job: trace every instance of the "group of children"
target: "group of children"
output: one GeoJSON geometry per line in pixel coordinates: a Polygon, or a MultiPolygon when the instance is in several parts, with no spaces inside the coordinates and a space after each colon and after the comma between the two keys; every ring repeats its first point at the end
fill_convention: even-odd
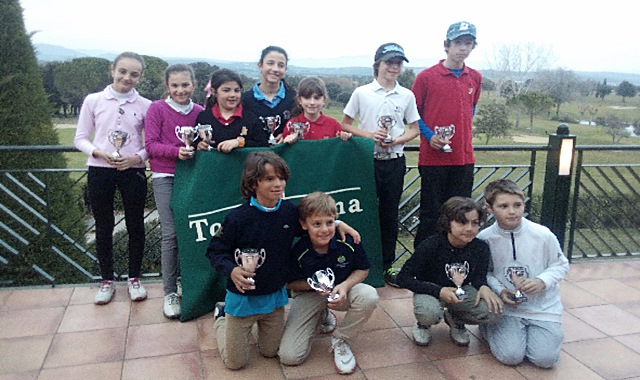
{"type": "MultiPolygon", "coordinates": [[[[319,333],[331,334],[331,344],[336,370],[342,374],[352,373],[357,366],[351,345],[373,313],[379,301],[377,290],[363,282],[367,277],[370,264],[356,231],[342,223],[341,237],[336,236],[337,211],[335,202],[330,195],[319,192],[308,194],[296,205],[281,197],[291,174],[284,160],[271,151],[258,151],[248,155],[243,169],[241,191],[247,202],[226,216],[220,230],[211,240],[206,254],[215,270],[228,278],[225,301],[216,303],[214,327],[222,359],[229,369],[239,369],[248,364],[250,356],[250,337],[254,332],[260,354],[266,357],[277,357],[284,365],[299,365],[309,356],[313,337],[319,333]],[[264,252],[262,265],[253,272],[237,265],[234,256],[237,249],[253,248],[264,252]],[[334,279],[334,287],[317,290],[309,281],[320,270],[334,279]],[[287,318],[283,309],[287,302],[287,288],[290,292],[291,306],[287,318]],[[334,310],[346,312],[339,326],[334,310]],[[294,239],[302,233],[299,239],[290,249],[294,239]]],[[[480,325],[480,330],[495,357],[504,364],[515,365],[526,359],[541,368],[551,368],[558,362],[563,338],[559,284],[568,271],[568,263],[555,236],[549,229],[523,218],[525,195],[513,181],[502,179],[489,183],[485,191],[486,209],[495,216],[496,222],[478,234],[486,216],[482,205],[470,198],[454,197],[444,202],[438,222],[438,233],[424,240],[399,273],[398,284],[414,293],[413,301],[416,323],[413,328],[413,340],[419,346],[431,344],[430,328],[444,319],[450,330],[450,338],[458,346],[468,346],[471,340],[465,324],[480,325]],[[520,282],[514,278],[516,269],[527,273],[520,282]],[[516,291],[523,292],[525,298],[516,298],[516,291]]]]}
{"type": "Polygon", "coordinates": [[[352,373],[357,365],[348,343],[354,339],[377,305],[378,295],[374,288],[361,282],[367,278],[370,263],[360,243],[360,235],[344,222],[337,223],[337,211],[335,201],[328,194],[316,192],[305,196],[297,207],[291,200],[283,199],[286,184],[291,174],[285,161],[271,150],[250,152],[246,159],[241,179],[241,191],[246,202],[226,215],[219,231],[211,240],[206,253],[214,270],[228,278],[225,300],[216,304],[214,329],[222,359],[228,368],[239,369],[249,363],[252,326],[257,325],[257,347],[262,355],[268,357],[279,356],[282,363],[289,365],[301,364],[310,353],[312,339],[320,326],[325,333],[332,333],[332,348],[338,373],[352,373]],[[317,271],[331,269],[335,276],[335,285],[330,293],[313,291],[307,280],[317,271]],[[248,249],[262,252],[261,265],[253,272],[236,263],[236,252],[248,249]],[[328,309],[348,311],[341,327],[336,329],[336,316],[328,309]],[[288,303],[287,288],[291,291],[292,302],[290,312],[285,324],[284,306],[288,303]],[[341,239],[335,236],[337,230],[341,231],[341,239]],[[301,238],[293,245],[295,237],[301,238]]]}
{"type": "Polygon", "coordinates": [[[96,249],[102,280],[93,302],[100,305],[109,303],[116,291],[113,261],[114,198],[116,189],[121,192],[129,240],[128,291],[133,302],[146,299],[146,291],[140,279],[145,239],[143,211],[147,192],[145,161],[149,160],[155,198],[162,230],[161,259],[164,293],[163,314],[169,318],[178,318],[181,313],[181,287],[176,230],[170,205],[176,161],[193,159],[195,149],[212,150],[228,153],[237,148],[248,147],[267,147],[269,133],[276,133],[279,142],[294,143],[301,134],[292,132],[291,122],[277,126],[272,132],[268,129],[266,119],[271,118],[287,121],[291,118],[290,110],[294,102],[298,105],[294,121],[309,123],[309,132],[304,138],[310,140],[337,136],[347,141],[352,135],[342,132],[338,121],[322,114],[322,109],[328,98],[325,84],[318,78],[306,78],[299,86],[300,95],[286,85],[283,78],[288,58],[283,48],[271,46],[263,50],[258,66],[261,72],[261,81],[244,93],[240,76],[232,70],[220,69],[213,73],[207,89],[210,94],[204,107],[193,102],[191,97],[197,86],[194,71],[189,65],[175,64],[166,68],[164,81],[167,97],[153,102],[141,97],[134,88],[144,73],[144,58],[138,54],[128,51],[116,57],[111,67],[112,82],[103,92],[87,95],[81,110],[74,144],[88,156],[90,204],[96,220],[96,249]],[[208,135],[206,139],[196,137],[195,143],[189,145],[176,131],[177,126],[195,127],[208,126],[208,135]],[[119,142],[114,141],[116,131],[120,135],[119,142]]]}
{"type": "MultiPolygon", "coordinates": [[[[170,202],[177,159],[194,159],[194,148],[228,153],[239,147],[268,147],[272,134],[277,143],[295,143],[299,138],[310,139],[363,137],[375,139],[374,164],[385,281],[414,291],[414,342],[420,346],[431,343],[430,327],[443,320],[449,325],[452,342],[465,347],[471,340],[464,324],[478,324],[494,355],[503,363],[516,364],[527,358],[540,367],[549,368],[557,362],[563,335],[561,323],[562,308],[558,285],[569,269],[556,237],[548,229],[523,218],[524,196],[515,183],[504,179],[493,182],[485,189],[486,208],[497,221],[479,234],[486,211],[469,197],[452,196],[440,207],[436,233],[416,242],[416,251],[397,274],[394,269],[398,208],[406,166],[403,145],[420,135],[438,149],[449,141],[425,132],[414,94],[396,81],[407,59],[400,44],[382,44],[375,53],[374,81],[355,90],[345,109],[342,123],[321,113],[329,97],[324,83],[317,77],[304,78],[295,91],[283,79],[288,59],[285,50],[272,46],[264,49],[258,64],[262,79],[244,93],[240,76],[227,68],[213,72],[209,86],[210,95],[204,108],[190,100],[197,85],[193,70],[187,65],[171,65],[165,71],[166,98],[152,102],[140,96],[134,88],[144,72],[144,58],[129,51],[118,56],[110,68],[114,81],[102,92],[88,95],[82,107],[74,144],[89,156],[89,198],[96,221],[96,248],[102,279],[94,300],[97,305],[109,303],[115,292],[112,245],[115,189],[122,194],[129,239],[129,268],[128,291],[133,302],[147,298],[140,279],[144,238],[143,208],[146,195],[145,161],[149,158],[162,235],[163,313],[170,318],[179,318],[181,290],[176,231],[170,202]],[[209,135],[191,144],[180,138],[175,126],[207,125],[209,135]]],[[[337,372],[352,373],[357,365],[350,346],[378,304],[377,290],[365,284],[370,265],[357,231],[338,219],[335,201],[325,193],[312,193],[303,198],[297,206],[282,197],[290,173],[285,161],[270,150],[260,150],[248,155],[242,175],[241,192],[247,202],[228,213],[218,233],[212,238],[206,254],[214,270],[228,278],[225,301],[216,304],[214,326],[222,358],[227,368],[240,369],[249,362],[249,338],[256,324],[259,353],[267,357],[278,356],[284,365],[300,365],[310,353],[312,339],[318,331],[329,334],[337,372]],[[236,264],[236,251],[252,248],[262,252],[261,265],[254,272],[236,264]],[[322,293],[313,289],[307,280],[320,270],[329,270],[336,286],[322,293]],[[347,312],[339,328],[334,310],[347,312]],[[284,308],[291,295],[291,309],[285,322],[284,308]]],[[[469,37],[457,23],[458,37],[469,37]]]]}

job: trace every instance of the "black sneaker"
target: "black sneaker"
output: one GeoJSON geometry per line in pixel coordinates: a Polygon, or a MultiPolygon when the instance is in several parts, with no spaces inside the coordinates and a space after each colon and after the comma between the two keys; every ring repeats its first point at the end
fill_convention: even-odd
{"type": "Polygon", "coordinates": [[[393,287],[400,288],[400,287],[397,282],[397,273],[395,269],[391,267],[387,269],[384,273],[384,279],[387,284],[393,287]]]}
{"type": "Polygon", "coordinates": [[[216,320],[221,317],[224,317],[225,315],[225,309],[224,311],[225,303],[223,302],[218,302],[215,304],[214,311],[214,320],[216,320]]]}

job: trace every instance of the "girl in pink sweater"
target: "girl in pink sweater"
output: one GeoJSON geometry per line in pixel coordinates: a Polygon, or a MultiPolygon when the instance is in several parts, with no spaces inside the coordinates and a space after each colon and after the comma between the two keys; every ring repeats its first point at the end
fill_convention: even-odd
{"type": "Polygon", "coordinates": [[[150,165],[152,173],[154,196],[161,224],[162,237],[161,250],[161,259],[164,294],[163,314],[169,318],[178,318],[181,313],[181,291],[178,286],[180,272],[176,231],[173,215],[170,205],[171,196],[177,159],[185,160],[192,159],[194,155],[193,147],[187,145],[176,136],[176,127],[193,127],[197,116],[204,108],[190,99],[197,84],[193,70],[190,66],[182,64],[176,64],[168,67],[165,72],[165,85],[168,94],[167,98],[153,102],[149,108],[145,122],[145,146],[150,158],[150,165]]]}

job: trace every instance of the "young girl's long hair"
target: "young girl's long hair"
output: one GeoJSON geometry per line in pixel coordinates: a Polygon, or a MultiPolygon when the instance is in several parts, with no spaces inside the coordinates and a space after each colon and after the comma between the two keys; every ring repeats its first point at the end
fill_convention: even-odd
{"type": "Polygon", "coordinates": [[[239,86],[242,91],[243,85],[242,80],[239,74],[232,70],[226,69],[219,69],[212,74],[210,82],[210,87],[211,95],[207,99],[206,108],[211,108],[217,101],[215,94],[221,85],[226,82],[236,82],[239,86]]]}
{"type": "MultiPolygon", "coordinates": [[[[289,59],[286,50],[281,47],[270,45],[272,46],[268,46],[261,51],[261,55],[259,61],[260,64],[264,63],[264,60],[267,54],[274,52],[282,54],[285,58],[285,62],[288,64],[289,59]]],[[[293,88],[288,84],[284,78],[280,79],[284,85],[286,90],[289,90],[293,88]]]]}
{"type": "Polygon", "coordinates": [[[329,101],[327,88],[323,80],[318,77],[308,77],[303,79],[302,79],[298,85],[297,92],[297,98],[292,109],[292,116],[297,116],[303,113],[303,109],[298,100],[301,97],[308,98],[316,95],[325,97],[325,104],[329,101]]]}

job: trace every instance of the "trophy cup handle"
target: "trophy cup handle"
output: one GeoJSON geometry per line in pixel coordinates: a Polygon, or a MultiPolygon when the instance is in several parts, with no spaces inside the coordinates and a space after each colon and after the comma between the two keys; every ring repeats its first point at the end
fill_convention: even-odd
{"type": "Polygon", "coordinates": [[[315,290],[316,290],[315,285],[312,279],[311,278],[307,278],[307,282],[310,287],[315,290]]]}
{"type": "Polygon", "coordinates": [[[266,258],[266,252],[264,248],[260,249],[258,256],[256,267],[257,268],[261,267],[263,265],[266,258]]]}
{"type": "Polygon", "coordinates": [[[330,280],[331,283],[333,284],[335,280],[335,275],[332,269],[330,268],[326,268],[327,276],[330,280]]]}
{"type": "Polygon", "coordinates": [[[234,253],[234,255],[236,263],[237,264],[240,266],[242,265],[241,254],[241,250],[237,248],[234,253]]]}

